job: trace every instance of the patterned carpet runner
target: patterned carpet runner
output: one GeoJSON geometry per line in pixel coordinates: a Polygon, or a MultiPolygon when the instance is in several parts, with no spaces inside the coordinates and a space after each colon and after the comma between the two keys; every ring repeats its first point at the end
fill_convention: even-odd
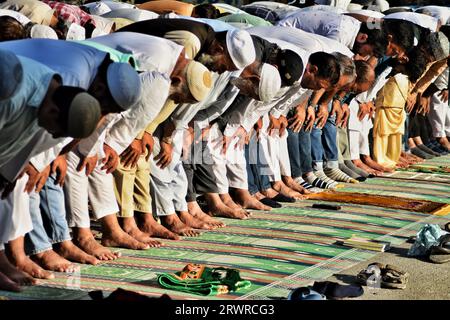
{"type": "MultiPolygon", "coordinates": [[[[229,294],[206,298],[211,299],[270,299],[285,298],[290,289],[309,284],[316,280],[321,280],[374,256],[375,252],[343,247],[335,244],[336,240],[343,240],[354,235],[373,239],[390,241],[394,247],[416,233],[425,222],[443,224],[449,221],[445,215],[450,203],[450,182],[433,173],[420,176],[412,172],[396,172],[385,177],[369,179],[365,183],[347,185],[337,191],[351,197],[351,193],[397,197],[423,203],[437,203],[442,210],[439,215],[416,212],[409,210],[356,203],[332,202],[314,199],[298,202],[267,212],[254,212],[250,220],[238,220],[222,219],[228,226],[218,230],[203,232],[201,236],[177,241],[162,240],[166,246],[142,251],[119,249],[123,256],[117,260],[96,266],[82,266],[79,274],[66,274],[56,273],[56,279],[41,282],[39,286],[25,288],[21,294],[0,291],[0,295],[13,299],[88,299],[87,292],[94,290],[114,291],[118,287],[138,292],[150,296],[159,296],[165,292],[175,299],[206,299],[202,296],[162,289],[156,280],[158,273],[179,271],[188,263],[199,263],[217,267],[223,266],[240,270],[242,278],[252,282],[251,287],[236,294],[229,294]],[[337,203],[343,208],[338,211],[311,208],[313,203],[337,203]]],[[[449,158],[440,160],[443,164],[450,163],[449,158]]]]}

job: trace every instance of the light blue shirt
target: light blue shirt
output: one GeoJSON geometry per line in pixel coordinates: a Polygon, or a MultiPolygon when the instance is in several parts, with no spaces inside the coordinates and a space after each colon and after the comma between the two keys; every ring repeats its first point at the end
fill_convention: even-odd
{"type": "Polygon", "coordinates": [[[23,68],[23,79],[14,95],[11,98],[0,101],[0,167],[12,159],[28,145],[33,138],[33,136],[43,130],[38,124],[37,116],[39,108],[46,95],[50,83],[56,72],[42,64],[24,57],[18,56],[23,68]]]}
{"type": "Polygon", "coordinates": [[[87,90],[97,74],[99,67],[107,55],[107,53],[94,48],[73,42],[48,39],[25,39],[20,40],[1,42],[0,49],[9,50],[14,53],[34,60],[39,62],[58,72],[63,80],[63,85],[76,86],[87,90]]]}

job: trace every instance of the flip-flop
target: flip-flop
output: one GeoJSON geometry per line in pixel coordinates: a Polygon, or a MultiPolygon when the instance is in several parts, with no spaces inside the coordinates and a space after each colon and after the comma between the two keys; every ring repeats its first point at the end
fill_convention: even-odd
{"type": "Polygon", "coordinates": [[[404,271],[397,267],[392,265],[386,265],[379,263],[373,263],[368,265],[368,267],[360,272],[357,276],[357,280],[362,284],[373,287],[379,285],[384,288],[395,289],[405,289],[408,281],[409,273],[404,271]]]}
{"type": "Polygon", "coordinates": [[[429,260],[434,263],[440,264],[448,262],[450,262],[450,245],[446,245],[450,243],[450,234],[445,234],[447,235],[442,236],[440,240],[439,245],[431,247],[430,253],[429,256],[429,260]]]}
{"type": "Polygon", "coordinates": [[[372,287],[377,285],[377,283],[380,283],[381,275],[381,270],[385,268],[385,265],[380,263],[374,263],[370,264],[364,269],[359,272],[357,276],[357,280],[360,284],[372,287]]]}
{"type": "Polygon", "coordinates": [[[382,271],[381,286],[385,288],[396,289],[405,289],[408,282],[409,277],[409,273],[402,270],[395,266],[391,265],[386,265],[386,266],[382,271]]]}

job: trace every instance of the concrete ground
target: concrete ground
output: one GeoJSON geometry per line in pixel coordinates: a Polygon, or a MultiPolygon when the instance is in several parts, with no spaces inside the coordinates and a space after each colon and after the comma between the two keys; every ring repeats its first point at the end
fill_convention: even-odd
{"type": "Polygon", "coordinates": [[[364,295],[358,298],[351,298],[351,300],[450,300],[450,262],[445,264],[436,264],[415,258],[407,256],[407,253],[412,244],[408,243],[404,244],[391,248],[391,250],[377,255],[371,259],[339,273],[327,279],[328,281],[332,281],[344,284],[356,284],[356,276],[360,270],[365,269],[369,263],[376,262],[395,265],[410,274],[409,281],[405,290],[396,289],[370,288],[364,287],[364,295]]]}

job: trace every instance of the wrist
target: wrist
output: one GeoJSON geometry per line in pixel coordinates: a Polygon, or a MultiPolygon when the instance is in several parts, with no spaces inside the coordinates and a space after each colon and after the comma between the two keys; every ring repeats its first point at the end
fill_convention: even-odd
{"type": "Polygon", "coordinates": [[[172,137],[163,137],[161,140],[162,142],[167,144],[171,145],[173,141],[172,137]]]}

